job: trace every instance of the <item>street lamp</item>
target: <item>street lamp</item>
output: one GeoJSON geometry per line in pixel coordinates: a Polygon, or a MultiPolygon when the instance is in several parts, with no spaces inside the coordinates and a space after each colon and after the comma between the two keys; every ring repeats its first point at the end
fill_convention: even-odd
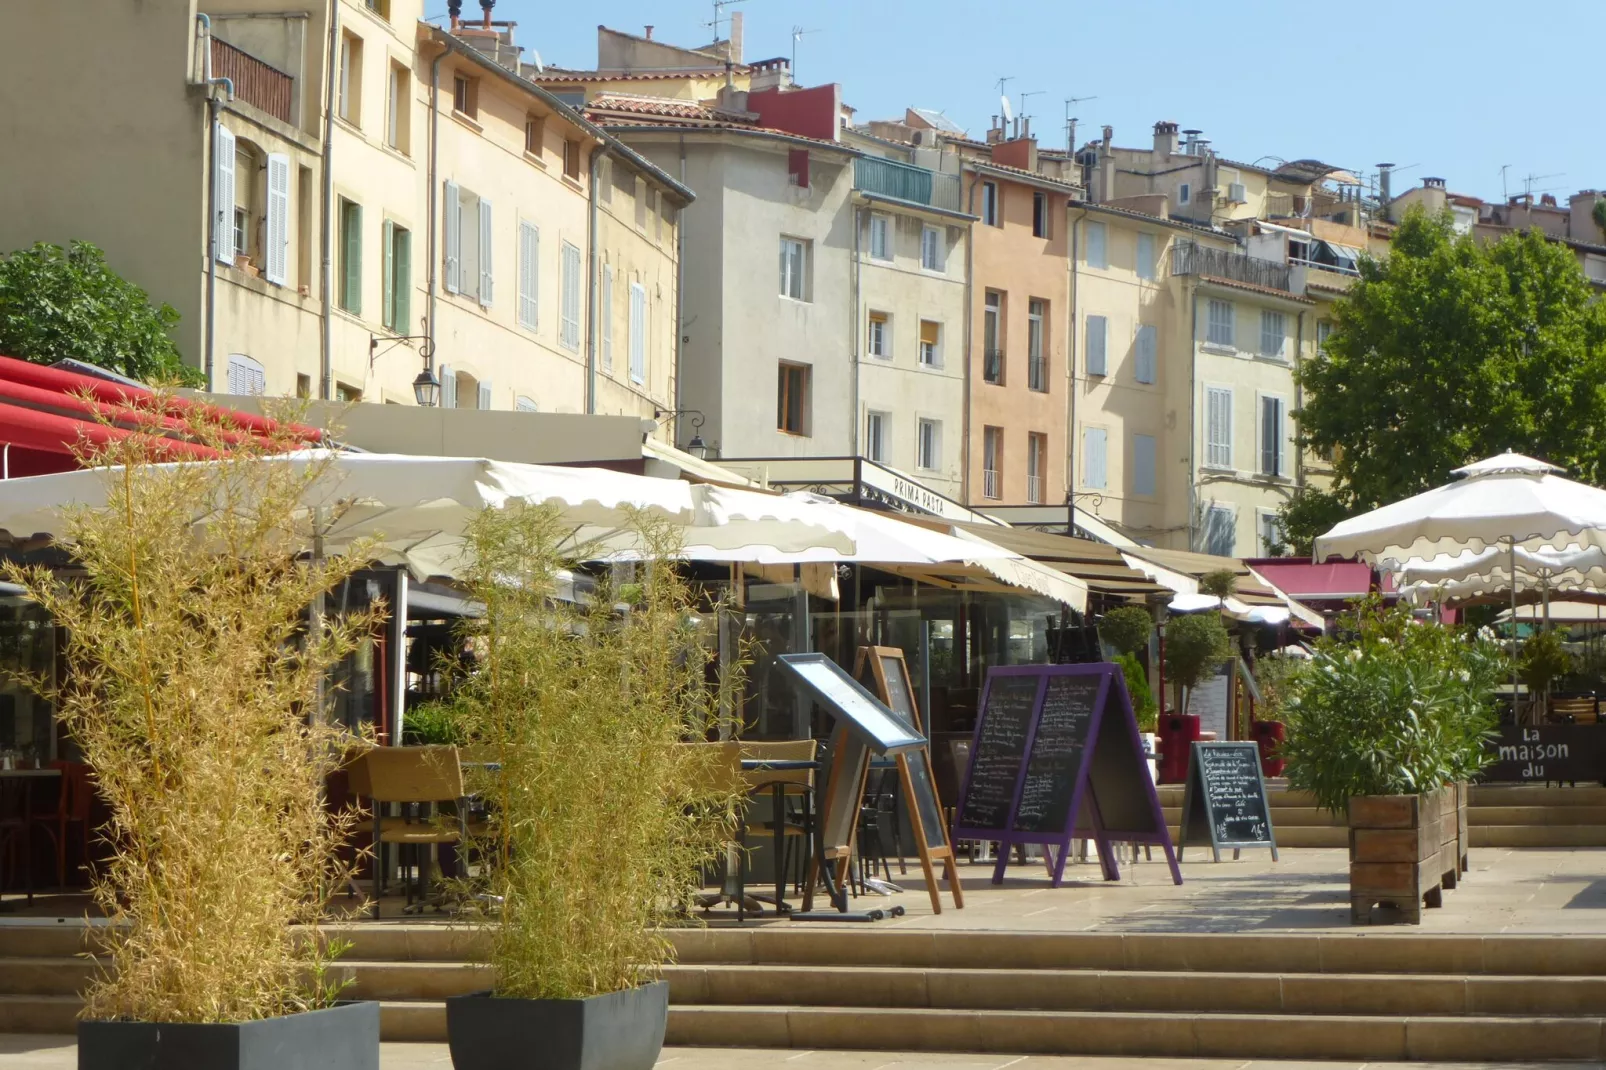
{"type": "Polygon", "coordinates": [[[441,385],[439,381],[434,375],[430,367],[426,365],[412,383],[416,402],[420,407],[433,407],[437,404],[441,385]]]}
{"type": "Polygon", "coordinates": [[[706,459],[709,447],[700,435],[700,430],[706,419],[700,410],[690,409],[669,411],[670,410],[655,410],[655,418],[661,422],[667,419],[677,419],[684,414],[693,417],[690,421],[693,435],[686,447],[686,451],[698,459],[706,459]]]}
{"type": "MultiPolygon", "coordinates": [[[[398,345],[414,341],[420,342],[419,353],[423,361],[423,369],[412,383],[417,405],[423,407],[434,407],[438,402],[441,385],[433,373],[434,341],[430,335],[402,336],[388,335],[382,338],[370,332],[370,371],[380,355],[398,345]]],[[[421,321],[427,330],[428,322],[427,317],[421,321]]]]}

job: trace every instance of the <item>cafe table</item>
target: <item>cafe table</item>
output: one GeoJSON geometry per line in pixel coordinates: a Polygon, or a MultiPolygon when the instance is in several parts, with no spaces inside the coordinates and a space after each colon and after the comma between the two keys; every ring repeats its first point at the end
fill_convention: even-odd
{"type": "MultiPolygon", "coordinates": [[[[798,784],[795,780],[776,778],[771,780],[754,780],[749,794],[769,788],[772,802],[773,864],[775,887],[774,907],[778,916],[790,912],[784,898],[783,848],[786,834],[784,797],[786,786],[798,784]]],[[[821,769],[819,760],[741,758],[742,773],[782,773],[821,769]]],[[[807,858],[813,858],[813,802],[811,789],[805,793],[803,829],[807,858]]],[[[745,867],[738,865],[736,901],[739,921],[745,919],[745,867]]],[[[766,897],[754,895],[753,899],[761,902],[768,901],[766,897]]]]}

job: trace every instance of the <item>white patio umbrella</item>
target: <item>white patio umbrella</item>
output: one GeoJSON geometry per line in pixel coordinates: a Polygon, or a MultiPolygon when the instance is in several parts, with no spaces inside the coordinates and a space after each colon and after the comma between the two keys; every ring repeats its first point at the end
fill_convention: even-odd
{"type": "Polygon", "coordinates": [[[1563,550],[1532,550],[1516,547],[1508,550],[1493,548],[1406,562],[1395,572],[1396,586],[1404,596],[1416,602],[1440,599],[1466,599],[1520,589],[1540,590],[1544,605],[1549,606],[1551,592],[1573,591],[1606,592],[1606,551],[1596,546],[1563,550]]]}
{"type": "MultiPolygon", "coordinates": [[[[415,577],[450,576],[460,566],[464,526],[485,507],[517,502],[558,505],[573,526],[572,545],[593,546],[600,555],[640,551],[629,525],[632,510],[663,518],[679,527],[685,543],[728,550],[760,547],[781,555],[817,550],[852,554],[857,545],[836,514],[806,508],[785,496],[594,469],[533,465],[481,459],[306,450],[265,458],[259,463],[301,466],[327,462],[327,470],[304,496],[309,514],[330,518],[320,525],[317,552],[336,555],[359,540],[375,540],[378,561],[407,567],[415,577]]],[[[0,527],[18,537],[58,531],[64,504],[100,505],[107,499],[104,472],[86,470],[0,481],[0,527]]],[[[196,521],[204,520],[211,505],[198,503],[196,521]]]]}

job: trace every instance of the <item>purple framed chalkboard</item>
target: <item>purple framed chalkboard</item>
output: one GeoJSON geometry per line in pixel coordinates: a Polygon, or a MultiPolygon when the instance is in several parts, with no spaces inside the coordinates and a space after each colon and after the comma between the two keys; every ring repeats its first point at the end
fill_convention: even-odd
{"type": "Polygon", "coordinates": [[[1059,848],[1050,867],[1054,887],[1060,885],[1072,838],[1091,837],[1097,845],[1105,879],[1120,879],[1111,843],[1120,842],[1161,846],[1175,882],[1181,884],[1181,876],[1120,668],[1112,663],[1008,666],[990,669],[981,699],[969,764],[962,787],[952,838],[997,841],[1001,847],[992,882],[1001,883],[1012,844],[1039,844],[1059,848]]]}

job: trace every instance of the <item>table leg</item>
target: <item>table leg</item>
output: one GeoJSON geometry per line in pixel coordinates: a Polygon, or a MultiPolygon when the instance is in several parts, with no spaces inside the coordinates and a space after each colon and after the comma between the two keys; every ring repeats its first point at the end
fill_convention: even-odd
{"type": "Polygon", "coordinates": [[[772,786],[773,867],[775,880],[775,906],[777,918],[785,912],[783,854],[782,849],[785,839],[784,786],[778,782],[772,786]]]}

